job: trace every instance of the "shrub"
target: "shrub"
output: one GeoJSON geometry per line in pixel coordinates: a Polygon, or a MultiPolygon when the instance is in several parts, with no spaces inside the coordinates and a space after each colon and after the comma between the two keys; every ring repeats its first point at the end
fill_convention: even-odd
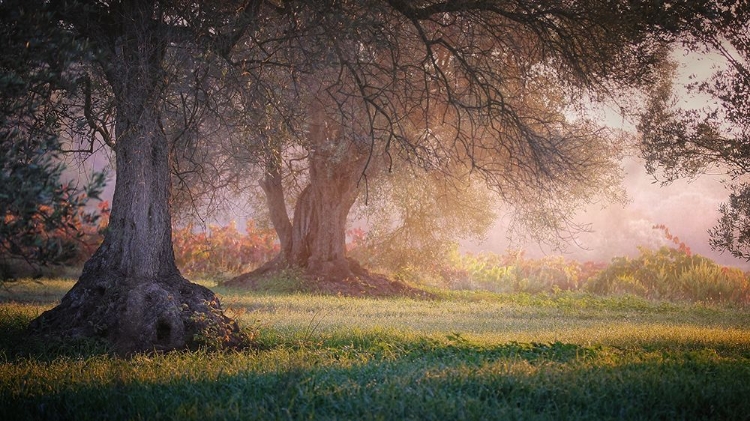
{"type": "Polygon", "coordinates": [[[51,204],[38,203],[27,213],[19,213],[8,211],[3,215],[0,239],[0,280],[17,276],[41,274],[43,268],[62,265],[77,266],[89,258],[101,243],[108,223],[110,210],[108,201],[100,201],[95,210],[89,211],[84,207],[89,197],[68,186],[61,186],[59,203],[51,204]]]}
{"type": "Polygon", "coordinates": [[[279,250],[274,230],[258,228],[253,220],[247,220],[244,234],[239,232],[234,221],[230,222],[227,226],[209,225],[207,230],[197,231],[192,223],[182,228],[173,230],[173,243],[177,265],[184,274],[193,276],[198,275],[211,276],[239,274],[253,269],[272,258],[279,250]]]}
{"type": "Polygon", "coordinates": [[[723,267],[705,257],[693,254],[690,249],[676,237],[672,236],[664,226],[657,226],[653,228],[664,230],[666,238],[674,243],[672,247],[664,246],[656,250],[641,247],[636,258],[620,257],[613,259],[609,266],[584,285],[587,291],[598,294],[615,294],[630,293],[648,298],[713,302],[750,303],[750,287],[746,275],[738,269],[723,267]]]}
{"type": "Polygon", "coordinates": [[[447,282],[453,289],[480,289],[495,292],[524,292],[528,293],[551,292],[565,290],[577,290],[582,284],[601,270],[603,265],[591,262],[582,263],[557,256],[545,257],[541,259],[527,259],[523,251],[515,250],[508,250],[504,254],[484,253],[476,255],[469,254],[461,256],[457,254],[452,259],[451,269],[444,272],[448,277],[447,282]]]}

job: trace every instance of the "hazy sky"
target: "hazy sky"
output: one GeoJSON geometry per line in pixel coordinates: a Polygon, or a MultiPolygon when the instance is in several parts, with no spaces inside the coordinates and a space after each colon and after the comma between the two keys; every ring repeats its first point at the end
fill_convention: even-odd
{"type": "MultiPolygon", "coordinates": [[[[720,254],[710,249],[708,230],[717,222],[719,204],[727,199],[729,193],[721,183],[719,176],[703,176],[693,181],[679,180],[666,186],[654,182],[654,178],[646,173],[643,162],[636,158],[628,158],[622,162],[625,173],[624,185],[630,200],[627,204],[592,205],[577,214],[577,222],[590,224],[591,232],[580,233],[578,240],[579,246],[571,245],[565,253],[543,250],[536,244],[512,245],[524,248],[529,256],[538,257],[548,254],[560,254],[578,260],[607,261],[616,256],[634,256],[638,254],[637,246],[641,245],[654,248],[668,244],[662,231],[653,229],[654,225],[662,224],[667,226],[671,233],[686,243],[694,252],[711,258],[722,264],[750,269],[750,265],[743,260],[735,259],[729,253],[720,254]]],[[[511,245],[506,238],[506,232],[501,220],[483,243],[465,243],[466,250],[501,252],[511,245]]]]}
{"type": "MultiPolygon", "coordinates": [[[[643,161],[635,157],[629,157],[622,162],[625,174],[623,184],[631,201],[625,205],[614,204],[604,208],[599,205],[591,206],[577,214],[577,222],[590,223],[592,232],[581,234],[579,238],[580,247],[571,246],[565,255],[580,260],[608,261],[615,256],[627,255],[632,256],[638,254],[637,245],[656,247],[668,244],[662,232],[651,227],[658,224],[666,225],[672,234],[677,236],[689,246],[694,252],[711,258],[722,264],[736,266],[750,271],[750,263],[733,257],[728,253],[718,253],[710,249],[708,230],[716,224],[719,216],[718,209],[720,204],[728,199],[729,192],[722,183],[720,175],[705,175],[693,180],[679,180],[664,187],[646,172],[643,161]]],[[[679,83],[687,82],[692,74],[698,80],[708,77],[724,62],[719,56],[693,54],[687,55],[677,52],[672,56],[680,62],[677,72],[678,82],[675,87],[675,92],[682,100],[683,106],[698,108],[711,99],[689,96],[685,90],[679,88],[679,83]]],[[[472,250],[499,251],[509,245],[501,222],[484,243],[467,245],[472,250]]],[[[622,121],[621,117],[610,115],[607,119],[610,126],[632,130],[632,126],[622,121]]],[[[521,245],[530,255],[539,256],[546,253],[533,243],[521,245]]],[[[549,254],[561,254],[556,252],[545,251],[549,254]]]]}

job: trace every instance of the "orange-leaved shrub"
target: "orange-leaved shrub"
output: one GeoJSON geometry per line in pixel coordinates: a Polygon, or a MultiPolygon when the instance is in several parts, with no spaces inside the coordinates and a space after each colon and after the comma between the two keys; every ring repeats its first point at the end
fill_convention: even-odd
{"type": "MultiPolygon", "coordinates": [[[[49,264],[57,265],[78,266],[87,260],[102,242],[104,233],[109,221],[110,209],[108,201],[100,201],[94,210],[87,210],[83,206],[55,207],[43,204],[37,206],[36,212],[23,222],[25,229],[17,231],[16,235],[11,235],[0,238],[0,278],[19,274],[40,274],[41,268],[37,263],[42,262],[42,266],[49,264]]],[[[17,215],[9,214],[4,215],[1,222],[7,227],[19,222],[17,215]]]]}
{"type": "Polygon", "coordinates": [[[200,275],[205,276],[215,276],[236,275],[253,269],[272,258],[279,252],[279,247],[274,230],[259,228],[253,220],[248,220],[243,233],[239,231],[234,220],[225,226],[210,224],[207,230],[196,230],[194,224],[189,224],[184,227],[173,229],[173,243],[177,265],[183,274],[190,276],[200,275]]]}

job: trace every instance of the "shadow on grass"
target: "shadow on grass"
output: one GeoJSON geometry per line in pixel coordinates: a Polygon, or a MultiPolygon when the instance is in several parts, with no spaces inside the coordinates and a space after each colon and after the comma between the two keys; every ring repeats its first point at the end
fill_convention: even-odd
{"type": "Polygon", "coordinates": [[[34,304],[46,306],[51,306],[59,302],[63,295],[69,291],[75,283],[75,279],[59,278],[44,278],[40,279],[22,279],[10,281],[6,281],[0,284],[0,303],[6,302],[34,304]]]}
{"type": "Polygon", "coordinates": [[[747,419],[750,409],[750,364],[738,354],[731,358],[718,357],[709,350],[675,353],[664,357],[563,343],[478,345],[452,333],[443,340],[372,333],[333,336],[314,343],[288,342],[265,343],[265,350],[236,353],[173,353],[128,361],[103,358],[66,369],[65,362],[39,362],[40,366],[68,370],[57,385],[31,381],[4,382],[0,392],[0,419],[88,420],[172,419],[197,420],[230,419],[559,419],[747,419]],[[84,370],[98,370],[93,375],[84,370]]]}
{"type": "Polygon", "coordinates": [[[7,363],[12,363],[22,360],[30,360],[42,362],[50,362],[62,358],[74,358],[83,359],[99,355],[105,355],[109,353],[109,349],[103,340],[89,339],[68,340],[54,339],[30,335],[26,329],[35,315],[31,313],[22,313],[0,308],[0,362],[7,363]]]}
{"type": "Polygon", "coordinates": [[[101,384],[75,384],[57,388],[55,392],[10,397],[5,390],[0,415],[5,419],[85,420],[90,419],[195,419],[493,419],[746,419],[750,406],[746,398],[750,390],[750,378],[746,369],[732,362],[721,362],[703,365],[642,363],[611,367],[596,366],[556,367],[532,370],[489,358],[476,365],[426,356],[427,361],[404,360],[371,362],[350,367],[297,367],[271,372],[252,370],[205,379],[177,378],[162,382],[112,381],[101,384]]]}

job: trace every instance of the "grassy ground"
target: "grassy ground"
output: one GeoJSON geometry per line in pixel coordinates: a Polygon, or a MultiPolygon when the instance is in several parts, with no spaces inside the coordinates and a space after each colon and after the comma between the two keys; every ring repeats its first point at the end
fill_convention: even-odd
{"type": "Polygon", "coordinates": [[[126,360],[111,358],[99,344],[87,343],[56,345],[24,342],[22,332],[29,320],[53,304],[73,283],[61,280],[46,280],[41,284],[26,282],[10,285],[0,292],[0,419],[201,419],[592,419],[687,419],[750,419],[750,313],[746,308],[653,302],[631,297],[606,298],[575,294],[537,295],[499,295],[483,293],[452,293],[435,300],[388,299],[375,300],[298,295],[242,294],[208,285],[221,294],[226,311],[257,337],[258,349],[223,353],[196,352],[141,356],[126,360]]]}

